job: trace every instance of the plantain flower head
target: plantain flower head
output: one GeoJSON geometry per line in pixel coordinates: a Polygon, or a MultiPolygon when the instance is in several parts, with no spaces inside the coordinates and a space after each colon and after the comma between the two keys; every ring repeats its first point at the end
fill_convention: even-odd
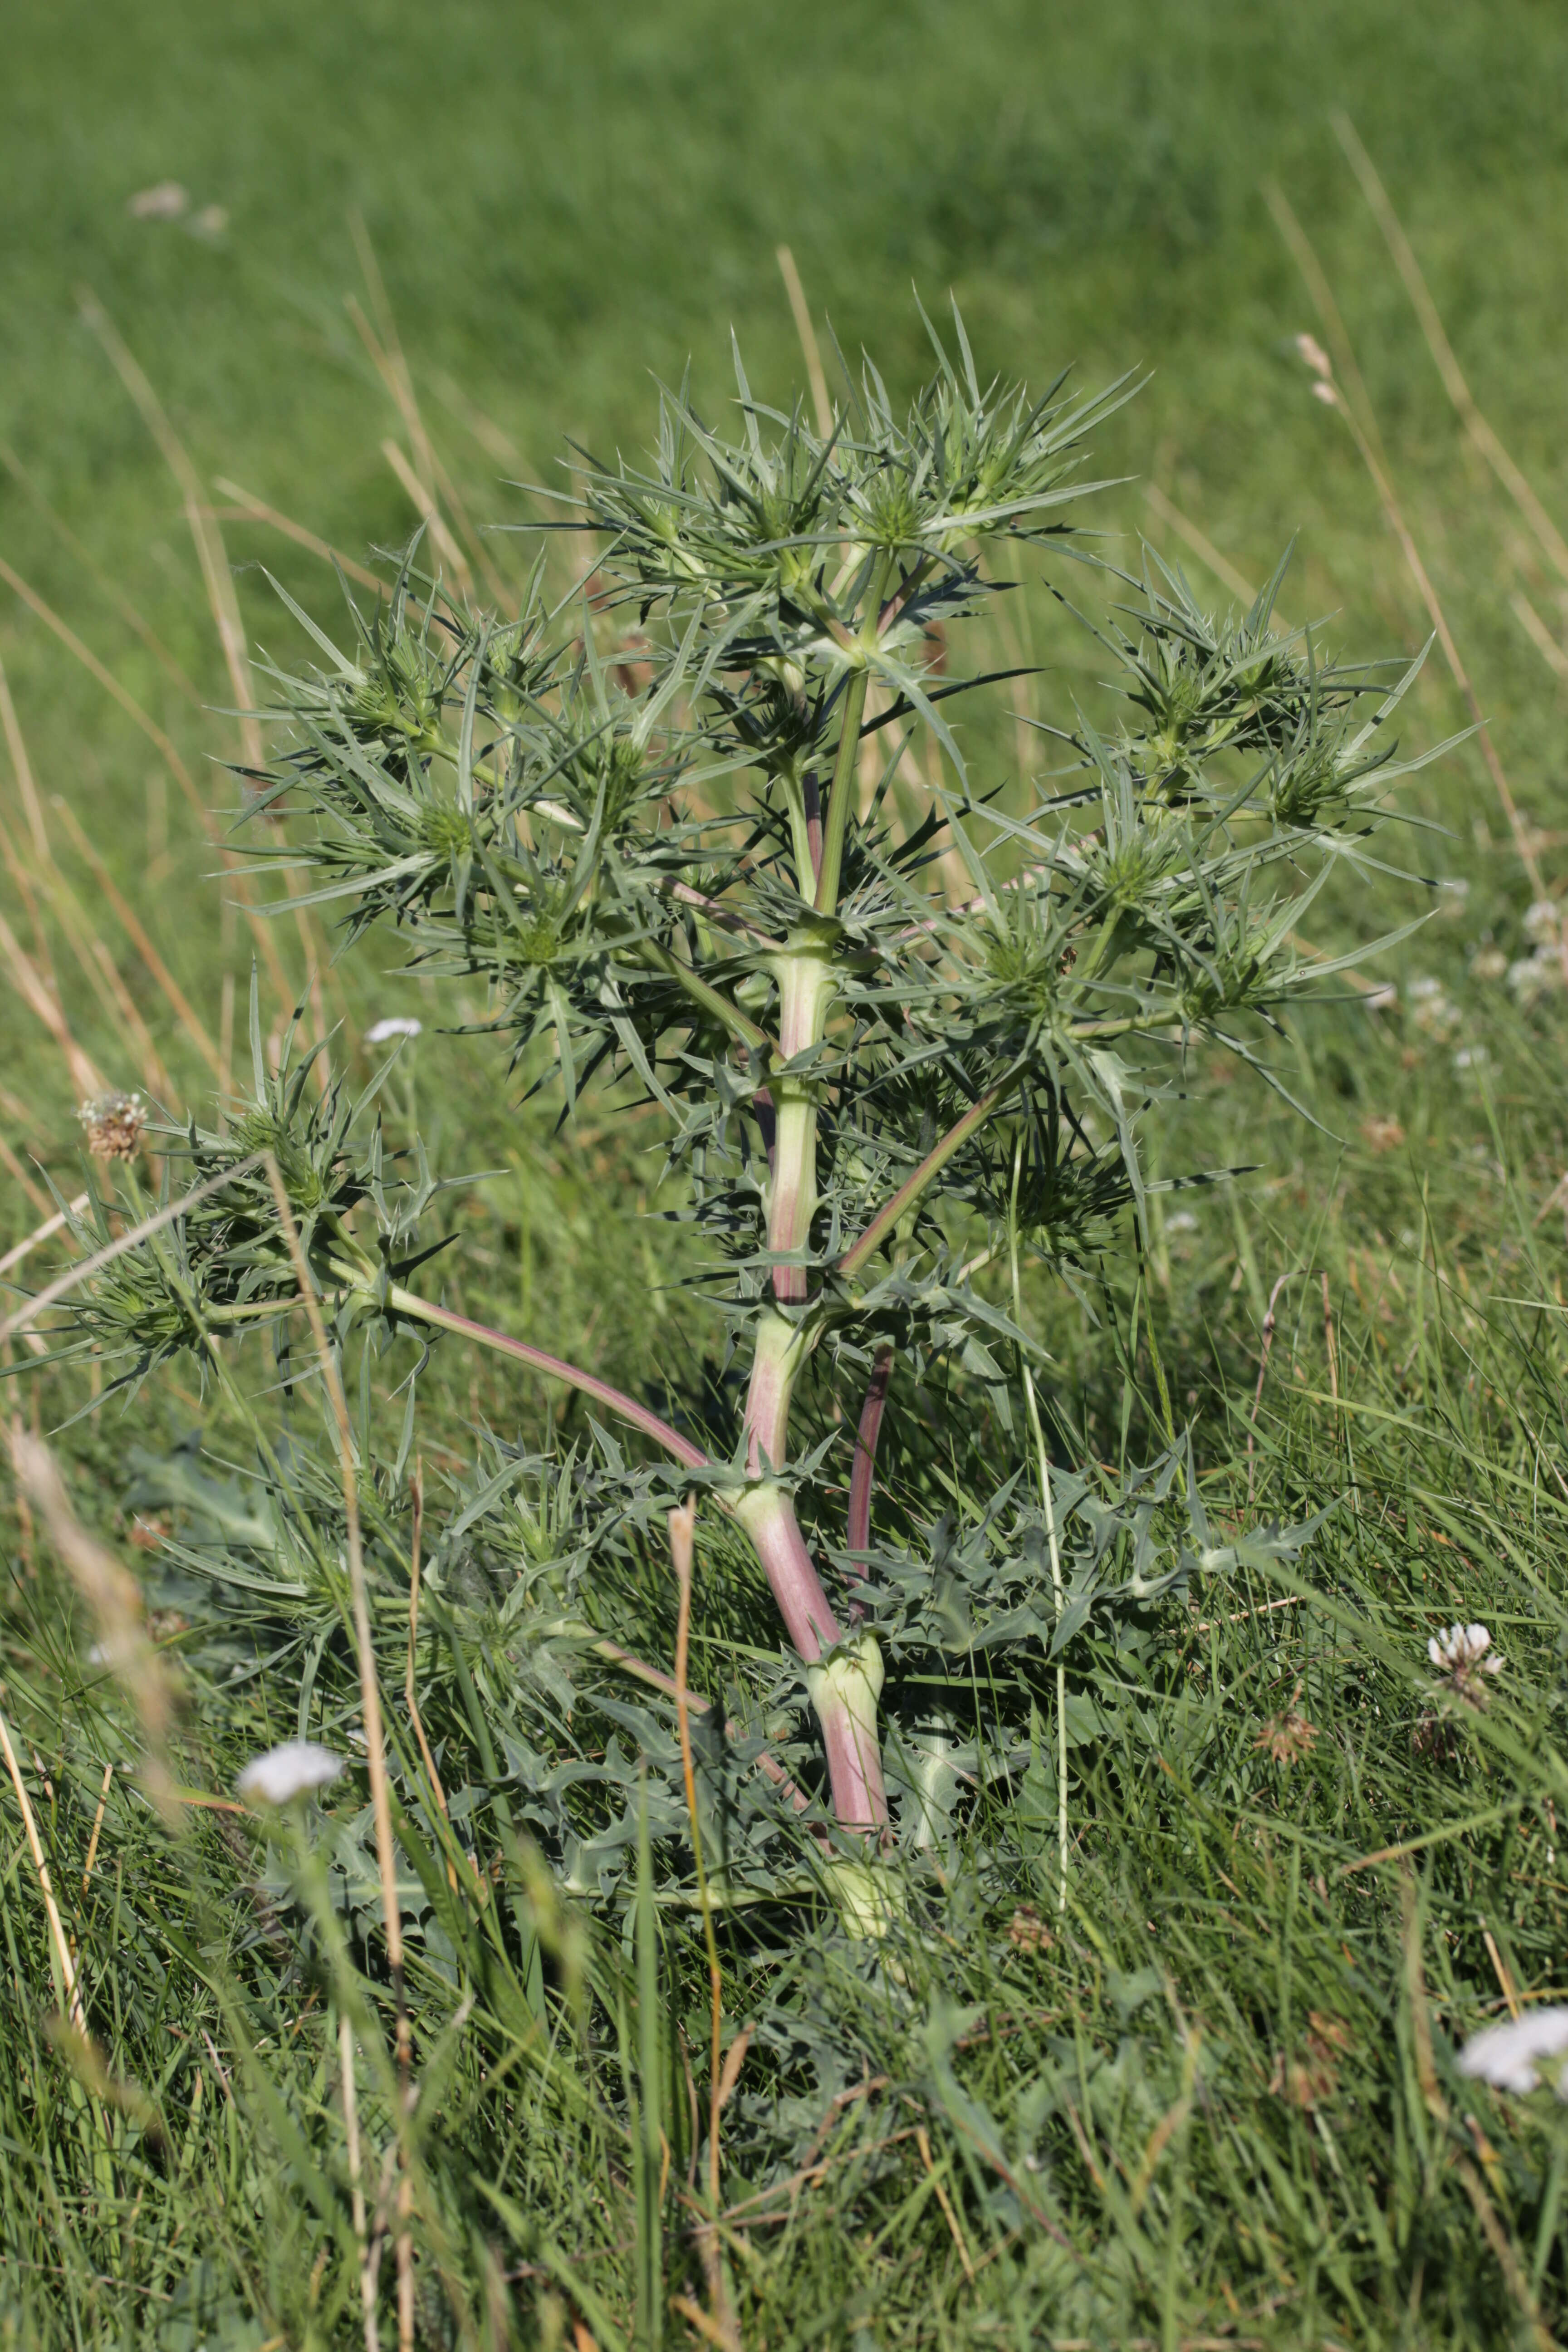
{"type": "Polygon", "coordinates": [[[110,1090],[83,1102],[78,1114],[86,1134],[89,1148],[94,1156],[108,1160],[131,1160],[140,1146],[145,1124],[145,1106],[139,1093],[110,1090]]]}

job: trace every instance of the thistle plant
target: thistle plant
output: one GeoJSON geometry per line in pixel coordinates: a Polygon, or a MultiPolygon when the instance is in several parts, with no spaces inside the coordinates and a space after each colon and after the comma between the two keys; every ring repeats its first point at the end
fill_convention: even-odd
{"type": "MultiPolygon", "coordinates": [[[[580,457],[552,528],[594,541],[592,578],[552,604],[544,553],[515,613],[469,610],[423,569],[417,547],[342,649],[295,605],[311,666],[278,678],[279,756],[250,785],[252,807],[288,810],[288,857],[314,865],[313,903],[342,910],[350,941],[378,925],[408,944],[413,969],[483,982],[486,1032],[574,1115],[590,1087],[632,1082],[665,1114],[668,1162],[694,1238],[689,1318],[721,1317],[734,1421],[663,1414],[559,1357],[442,1307],[419,1230],[437,1187],[419,1150],[395,1168],[364,1103],[267,1068],[254,1017],[256,1092],[218,1133],[166,1121],[157,1148],[187,1160],[201,1202],[80,1299],[79,1342],[124,1353],[128,1380],[187,1349],[226,1382],[235,1337],[290,1315],[298,1265],[274,1205],[277,1181],[338,1334],[440,1329],[568,1382],[663,1457],[662,1485],[602,1437],[595,1461],[520,1465],[539,1486],[530,1558],[582,1560],[690,1492],[755,1551],[814,1713],[841,1867],[863,1877],[895,1832],[883,1739],[888,1656],[989,1641],[1057,1662],[1102,1602],[1145,1607],[1191,1570],[1235,1561],[1206,1528],[1180,1444],[1119,1494],[1051,1454],[1068,1423],[1038,1410],[1019,1260],[1070,1282],[1131,1240],[1146,1212],[1139,1124],[1168,1079],[1211,1044],[1277,1087],[1267,1048],[1287,1006],[1342,967],[1299,952],[1303,916],[1333,874],[1363,867],[1401,762],[1389,723],[1419,667],[1346,667],[1274,619],[1279,573],[1246,615],[1215,620],[1153,555],[1124,572],[1081,534],[1085,438],[1128,395],[983,383],[957,315],[929,383],[905,409],[868,363],[826,435],[753,397],[737,357],[733,424],[706,423],[685,391],[662,396],[656,448],[640,465],[580,457]],[[1005,588],[995,560],[1009,545],[1073,613],[1068,579],[1109,608],[1092,630],[1115,697],[1110,719],[1067,708],[1037,732],[1042,772],[1024,788],[970,758],[955,716],[997,678],[963,673],[963,632],[1005,588]],[[875,1465],[887,1415],[942,1362],[1005,1404],[1018,1366],[1035,1442],[973,1525],[879,1542],[875,1465]],[[954,1583],[989,1601],[951,1641],[936,1623],[954,1583]],[[796,1411],[808,1385],[816,1400],[804,1447],[796,1411]]],[[[894,1773],[913,1843],[957,1751],[910,1734],[894,1773]]],[[[798,1799],[810,1744],[770,1781],[798,1799]]]]}

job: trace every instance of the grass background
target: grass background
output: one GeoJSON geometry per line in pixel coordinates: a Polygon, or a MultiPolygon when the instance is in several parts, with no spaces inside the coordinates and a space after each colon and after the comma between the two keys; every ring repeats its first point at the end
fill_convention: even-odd
{"type": "MultiPolygon", "coordinates": [[[[530,510],[501,473],[546,478],[563,434],[635,448],[651,424],[653,373],[725,390],[732,326],[756,384],[781,393],[799,377],[774,246],[792,246],[814,308],[901,386],[924,371],[912,279],[930,306],[958,293],[982,360],[1038,380],[1071,359],[1088,379],[1153,371],[1100,446],[1107,523],[1180,551],[1205,594],[1223,592],[1146,507],[1151,482],[1255,582],[1298,533],[1290,614],[1335,614],[1358,651],[1407,650],[1427,622],[1366,476],[1339,424],[1310,398],[1291,338],[1318,320],[1258,189],[1271,175],[1306,226],[1346,318],[1393,467],[1550,877],[1562,873],[1563,688],[1515,619],[1521,588],[1560,638],[1559,585],[1465,441],[1327,118],[1343,106],[1368,143],[1481,404],[1554,515],[1567,514],[1558,291],[1568,266],[1568,23],[1543,6],[13,7],[0,95],[0,437],[91,560],[72,549],[13,470],[0,473],[0,558],[66,618],[226,803],[229,693],[176,489],[77,304],[89,286],[150,374],[204,480],[235,479],[352,554],[401,540],[415,520],[379,445],[399,423],[342,308],[363,295],[350,215],[363,215],[424,407],[473,511],[514,520],[530,510]],[[134,220],[127,198],[166,177],[227,225],[134,220]],[[104,583],[189,673],[183,697],[104,583]],[[505,464],[463,422],[470,408],[516,446],[505,464]]],[[[1050,1954],[1009,1937],[1027,1839],[966,1908],[955,1895],[942,1966],[910,1960],[924,2022],[857,2011],[844,1979],[813,1996],[922,2103],[959,2233],[940,2225],[909,2143],[832,2142],[840,2167],[745,2269],[747,2342],[1541,2343],[1563,2297],[1552,2118],[1517,2119],[1439,2088],[1423,2055],[1425,1952],[1439,2039],[1561,1984],[1563,1889],[1555,1859],[1564,1238],[1562,1028],[1554,998],[1524,1011],[1474,960],[1524,952],[1529,888],[1473,746],[1405,796],[1447,830],[1421,844],[1423,870],[1469,885],[1401,952],[1402,1003],[1325,1010],[1299,1025],[1291,1073],[1328,1134],[1222,1074],[1160,1130],[1168,1167],[1258,1162],[1258,1172],[1159,1236],[1153,1264],[1161,1345],[1204,1463],[1236,1476],[1268,1292],[1289,1268],[1328,1271],[1334,1355],[1315,1277],[1291,1285],[1261,1423],[1263,1495],[1305,1507],[1356,1480],[1360,1516],[1342,1514],[1313,1573],[1330,1598],[1297,1641],[1255,1623],[1208,1644],[1150,1744],[1177,1779],[1180,1834],[1113,1757],[1085,1764],[1082,1918],[1050,1954]],[[1485,1615],[1516,1675],[1507,1734],[1454,1757],[1413,1746],[1412,1662],[1449,1616],[1485,1615]],[[1053,2133],[1052,2187],[1081,2240],[1105,2255],[1097,2303],[1052,2269],[1051,2242],[999,2203],[975,2116],[1053,2133]],[[1209,2046],[1222,2052],[1198,2125],[1189,2020],[1149,2001],[1161,1968],[1213,1990],[1209,2046]],[[1252,1740],[1299,1683],[1321,1731],[1294,1779],[1259,1762],[1252,1740]],[[1098,2089],[1082,2093],[1091,2153],[1039,2089],[1068,2033],[1098,2089]],[[1398,1869],[1334,1874],[1381,1848],[1440,1831],[1403,1908],[1398,1869]],[[1028,2019],[958,2050],[939,1994],[1028,2019]],[[1429,975],[1453,1011],[1433,1024],[1408,992],[1429,975]],[[1335,2088],[1298,2096],[1289,2067],[1328,2067],[1335,2088]]],[[[110,1817],[126,1867],[149,1871],[134,1934],[114,1911],[85,1910],[75,1930],[101,1958],[95,2018],[116,2067],[180,2103],[188,2175],[221,2179],[240,2221],[153,2194],[157,2217],[115,2238],[79,2091],[42,2021],[42,1912],[7,1827],[9,2341],[203,2343],[353,2339],[353,2299],[300,2301],[317,2254],[296,2179],[262,2123],[202,2105],[155,1993],[161,1884],[132,1817],[110,1817]]],[[[494,1062],[477,1045],[420,1048],[418,1121],[440,1165],[511,1162],[464,1213],[454,1259],[469,1302],[637,1378],[670,1339],[638,1330],[593,1186],[626,1168],[625,1249],[649,1251],[637,1165],[613,1131],[585,1144],[514,1114],[494,1062]]],[[[10,589],[0,590],[0,653],[46,809],[60,793],[215,1030],[224,974],[244,992],[249,945],[145,736],[10,589]]],[[[5,1648],[7,1702],[38,1745],[31,1775],[64,1884],[83,1849],[97,1782],[86,1775],[71,1635],[18,1530],[5,1648]]],[[[0,1138],[74,1183],[77,1090],[45,1028],[13,991],[0,1020],[0,1138]]],[[[625,2259],[624,2212],[590,2185],[610,2176],[540,2094],[528,2195],[573,2257],[625,2259]]],[[[1090,1430],[1110,1446],[1153,1426],[1148,1353],[1038,1303],[1090,1430]]],[[[209,1083],[62,820],[47,815],[55,870],[77,890],[178,1087],[209,1083]]],[[[538,2241],[511,2242],[505,2295],[468,2240],[472,2340],[548,2339],[569,2323],[538,2241]]],[[[89,1516],[121,1534],[132,1444],[190,1426],[189,1400],[167,1393],[68,1441],[89,1516]]],[[[444,1358],[428,1402],[433,1444],[544,1422],[548,1402],[444,1358]]],[[[73,1033],[110,1076],[140,1076],[60,930],[44,912],[73,1033]]],[[[266,562],[324,614],[334,593],[321,567],[272,531],[226,522],[230,555],[266,562]]],[[[494,2114],[470,2085],[450,2134],[455,2211],[494,2152],[494,2114]]],[[[355,1023],[405,1003],[373,943],[341,984],[355,1023]]],[[[1395,887],[1324,913],[1321,943],[1338,946],[1410,905],[1395,887]]],[[[1423,682],[1408,733],[1429,741],[1466,714],[1440,673],[1423,682]]],[[[216,1788],[258,1727],[254,1713],[204,1723],[216,1788]]],[[[254,569],[237,576],[254,641],[292,650],[254,569]]],[[[0,1181],[0,1238],[22,1234],[37,1213],[16,1178],[0,1181]]],[[[763,1996],[755,1955],[727,1955],[734,2017],[763,1996]]],[[[26,866],[26,823],[0,761],[0,821],[26,866]]],[[[1040,681],[1038,708],[1093,688],[1092,666],[1040,681]]],[[[46,1423],[83,1401],[64,1381],[26,1395],[46,1423]]],[[[330,2100],[306,2068],[301,2110],[330,2137],[330,2100]]],[[[215,1884],[240,1885],[245,1859],[214,1843],[215,1884]]],[[[14,874],[0,909],[30,938],[14,874]]]]}

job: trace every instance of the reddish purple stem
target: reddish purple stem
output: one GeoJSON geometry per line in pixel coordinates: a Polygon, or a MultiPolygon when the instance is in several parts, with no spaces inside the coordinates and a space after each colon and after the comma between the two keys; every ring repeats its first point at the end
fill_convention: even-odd
{"type": "MultiPolygon", "coordinates": [[[[883,1347],[877,1355],[858,1424],[850,1487],[847,1546],[851,1555],[866,1552],[869,1549],[870,1514],[876,1457],[892,1366],[892,1349],[883,1347]]],[[[851,1574],[861,1573],[851,1566],[851,1574]]]]}
{"type": "Polygon", "coordinates": [[[709,1457],[667,1422],[623,1392],[580,1368],[448,1309],[436,1306],[399,1288],[393,1293],[392,1303],[402,1310],[439,1327],[478,1340],[574,1388],[602,1403],[622,1419],[648,1435],[688,1468],[707,1467],[709,1457]]]}

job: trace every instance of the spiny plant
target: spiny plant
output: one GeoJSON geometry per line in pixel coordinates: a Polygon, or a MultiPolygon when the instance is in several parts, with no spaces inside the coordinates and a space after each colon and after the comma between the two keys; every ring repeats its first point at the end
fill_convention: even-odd
{"type": "MultiPolygon", "coordinates": [[[[790,1647],[734,1738],[784,1807],[814,1811],[811,1743],[784,1744],[771,1709],[805,1680],[830,1799],[817,1832],[850,1920],[886,1916],[886,1852],[929,1843],[961,1780],[1015,1769],[1005,1721],[996,1757],[963,1750],[938,1693],[891,1705],[886,1660],[937,1662],[974,1705],[973,1660],[989,1646],[1053,1664],[1065,1806],[1066,1651],[1097,1609],[1119,1607],[1138,1641],[1162,1592],[1305,1532],[1216,1543],[1168,1412],[1167,1455],[1119,1486],[1091,1464],[1051,1465],[1072,1443],[1066,1410],[1041,1417],[1021,1310],[1020,1265],[1032,1258],[1070,1283],[1138,1235],[1146,1205],[1139,1124],[1209,1043],[1283,1089],[1264,1055],[1288,1005],[1342,966],[1298,952],[1302,917],[1334,873],[1364,869],[1401,761],[1390,724],[1417,670],[1325,660],[1316,631],[1276,622],[1280,570],[1245,617],[1215,621],[1152,553],[1133,576],[1093,552],[1074,520],[1086,436],[1128,396],[983,383],[955,311],[956,356],[934,331],[935,373],[906,409],[867,362],[826,434],[753,396],[738,357],[734,428],[705,422],[686,390],[661,397],[657,447],[643,465],[580,459],[556,529],[595,542],[592,577],[552,604],[542,554],[516,614],[467,608],[409,556],[345,651],[289,602],[321,658],[307,676],[277,671],[278,759],[248,782],[252,808],[279,810],[352,939],[380,924],[409,942],[413,968],[485,983],[484,1030],[559,1086],[570,1117],[590,1086],[634,1082],[659,1107],[694,1243],[691,1300],[723,1320],[724,1365],[700,1404],[661,1413],[567,1361],[457,1315],[416,1285],[435,1178],[391,1163],[373,1107],[268,1067],[254,1012],[255,1094],[216,1131],[166,1123],[159,1146],[195,1181],[189,1209],[80,1296],[75,1345],[121,1357],[128,1381],[185,1349],[234,1394],[233,1339],[270,1324],[284,1349],[303,1265],[347,1339],[435,1328],[531,1363],[654,1443],[665,1467],[632,1465],[601,1426],[585,1455],[495,1454],[460,1496],[436,1567],[455,1591],[479,1556],[511,1580],[502,1616],[542,1671],[576,1638],[668,1693],[603,1622],[618,1557],[662,1538],[664,1513],[688,1491],[708,1498],[708,1570],[743,1576],[742,1541],[764,1573],[790,1647]],[[1005,590],[987,559],[1012,542],[1072,612],[1055,565],[1110,584],[1109,615],[1089,628],[1111,673],[1110,719],[1070,709],[1039,736],[1048,772],[1020,791],[969,756],[952,721],[954,701],[999,682],[957,669],[959,632],[1005,590]],[[942,1456],[964,1442],[910,1415],[910,1491],[939,1501],[873,1537],[874,1465],[900,1369],[913,1392],[948,1365],[1012,1427],[1002,1351],[1021,1368],[1030,1434],[985,1502],[942,1517],[942,1456]],[[829,1525],[830,1465],[849,1491],[843,1526],[829,1525]]],[[[633,1837],[630,1769],[624,1820],[590,1830],[537,1756],[570,1877],[588,1892],[633,1837]]],[[[668,1829],[679,1820],[678,1760],[646,1713],[605,1706],[669,1779],[668,1829]]],[[[766,1865],[747,1837],[731,1802],[731,1869],[766,1865]]]]}

